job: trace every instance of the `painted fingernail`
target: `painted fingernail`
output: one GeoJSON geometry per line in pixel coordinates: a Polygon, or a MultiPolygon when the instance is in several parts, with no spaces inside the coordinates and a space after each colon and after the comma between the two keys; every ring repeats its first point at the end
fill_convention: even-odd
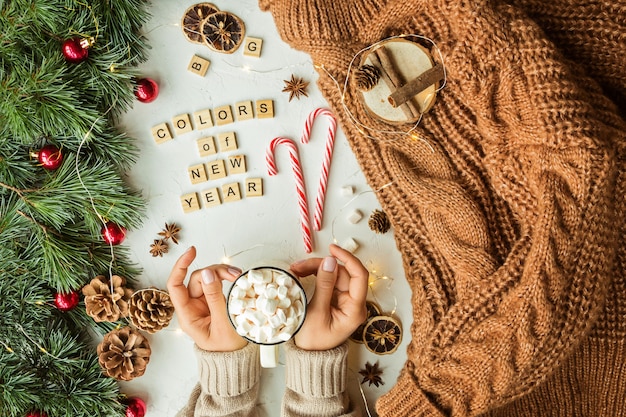
{"type": "Polygon", "coordinates": [[[209,269],[203,269],[201,273],[202,277],[202,280],[204,284],[210,284],[210,283],[214,282],[215,278],[214,272],[209,269]]]}
{"type": "Polygon", "coordinates": [[[241,275],[242,271],[241,269],[233,266],[232,266],[228,268],[229,275],[230,274],[235,277],[239,277],[241,275]]]}
{"type": "Polygon", "coordinates": [[[337,262],[336,258],[332,257],[326,257],[323,262],[322,267],[323,271],[328,272],[332,272],[336,269],[337,262]]]}
{"type": "Polygon", "coordinates": [[[291,265],[293,266],[297,266],[304,263],[307,260],[305,259],[299,259],[301,260],[294,261],[291,265]]]}

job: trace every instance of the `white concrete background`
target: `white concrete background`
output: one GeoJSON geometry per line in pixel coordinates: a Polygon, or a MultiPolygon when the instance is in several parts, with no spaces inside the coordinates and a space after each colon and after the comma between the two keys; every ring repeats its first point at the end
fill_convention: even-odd
{"type": "MultiPolygon", "coordinates": [[[[183,12],[194,2],[154,0],[151,7],[152,18],[144,29],[152,47],[149,60],[140,68],[143,75],[155,79],[161,88],[157,100],[149,104],[137,103],[120,121],[121,127],[138,141],[142,156],[129,174],[129,182],[142,191],[148,202],[147,217],[141,229],[130,232],[124,244],[131,248],[132,256],[143,269],[139,285],[164,288],[170,270],[177,258],[192,244],[199,250],[194,269],[222,261],[225,255],[230,257],[230,262],[244,269],[263,260],[274,259],[289,262],[305,257],[300,228],[295,187],[285,148],[278,148],[277,159],[279,174],[273,177],[267,175],[264,158],[266,145],[276,136],[286,136],[298,141],[307,115],[316,108],[328,106],[316,85],[317,75],[309,56],[287,46],[278,35],[271,15],[260,11],[255,0],[213,1],[220,9],[235,13],[246,23],[246,35],[263,39],[262,56],[257,58],[243,56],[243,47],[230,55],[215,53],[204,46],[190,43],[183,36],[180,23],[183,12]],[[181,114],[243,101],[274,99],[275,118],[243,121],[177,136],[172,141],[157,145],[150,134],[151,127],[181,114]],[[236,152],[218,153],[217,159],[240,153],[246,156],[249,172],[193,186],[187,177],[187,167],[214,159],[210,157],[200,158],[196,148],[196,138],[234,130],[240,147],[236,152]],[[265,195],[184,214],[179,199],[181,195],[236,181],[243,185],[246,177],[263,177],[265,195]],[[170,252],[161,258],[152,258],[148,248],[166,222],[175,222],[182,228],[179,246],[170,245],[170,252]],[[288,94],[281,91],[292,73],[310,81],[309,96],[288,103],[288,94]],[[207,76],[201,77],[188,71],[187,66],[194,53],[211,60],[207,76]]],[[[383,236],[373,233],[367,225],[367,215],[380,205],[367,185],[343,133],[339,128],[331,169],[322,231],[314,233],[315,252],[310,256],[325,256],[329,243],[353,238],[361,245],[356,254],[370,270],[392,278],[372,284],[369,299],[376,299],[385,312],[394,312],[403,325],[404,337],[398,352],[384,356],[373,355],[364,346],[350,342],[350,391],[355,401],[362,403],[358,372],[367,361],[381,363],[385,385],[380,387],[361,385],[372,412],[375,400],[393,385],[405,360],[411,316],[410,293],[391,231],[383,236]],[[357,208],[366,215],[357,225],[350,223],[347,218],[357,208]],[[355,195],[341,195],[343,186],[354,186],[355,195]]],[[[120,385],[124,394],[140,396],[148,403],[148,417],[171,417],[182,407],[198,377],[191,339],[179,331],[176,316],[168,328],[149,337],[152,349],[151,360],[144,376],[120,385]]],[[[307,185],[312,216],[327,125],[321,118],[315,125],[311,142],[299,147],[307,185]]],[[[259,406],[260,416],[278,416],[284,387],[284,366],[263,371],[259,406]]]]}

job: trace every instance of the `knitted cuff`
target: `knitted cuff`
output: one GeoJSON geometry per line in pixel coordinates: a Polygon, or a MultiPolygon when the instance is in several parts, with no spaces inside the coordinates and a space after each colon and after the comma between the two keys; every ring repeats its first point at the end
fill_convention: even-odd
{"type": "Polygon", "coordinates": [[[346,389],[348,344],[345,343],[333,349],[322,351],[308,351],[298,348],[292,340],[285,344],[286,360],[286,387],[305,396],[320,398],[330,398],[341,394],[346,389]]]}
{"type": "Polygon", "coordinates": [[[404,370],[398,379],[396,384],[390,391],[379,398],[376,404],[377,412],[381,415],[392,417],[408,416],[417,417],[444,417],[445,415],[435,407],[424,392],[418,387],[410,373],[404,370]]]}
{"type": "Polygon", "coordinates": [[[203,350],[195,346],[195,351],[198,359],[200,383],[203,391],[212,396],[230,397],[239,395],[248,391],[259,381],[260,375],[259,349],[257,345],[249,343],[247,346],[239,350],[231,352],[211,352],[203,350]]]}

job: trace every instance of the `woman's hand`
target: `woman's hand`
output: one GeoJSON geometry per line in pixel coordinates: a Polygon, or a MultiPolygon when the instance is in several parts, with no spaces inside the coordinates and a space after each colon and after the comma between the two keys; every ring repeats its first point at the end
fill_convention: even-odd
{"type": "Polygon", "coordinates": [[[325,350],[334,348],[342,344],[367,317],[366,303],[369,273],[359,260],[349,252],[335,245],[330,245],[331,256],[324,258],[312,258],[292,264],[290,268],[297,276],[302,277],[316,273],[316,286],[314,296],[308,305],[306,318],[302,327],[295,336],[295,345],[304,350],[325,350]],[[344,265],[338,265],[337,260],[341,261],[344,265]]]}
{"type": "Polygon", "coordinates": [[[234,351],[246,347],[247,341],[238,335],[228,319],[226,307],[226,301],[222,291],[222,280],[234,281],[242,273],[239,269],[226,265],[214,265],[192,272],[187,288],[184,283],[190,265],[196,257],[196,250],[193,246],[178,259],[171,272],[167,284],[168,290],[178,316],[178,320],[182,330],[191,337],[199,348],[208,351],[234,351]]]}

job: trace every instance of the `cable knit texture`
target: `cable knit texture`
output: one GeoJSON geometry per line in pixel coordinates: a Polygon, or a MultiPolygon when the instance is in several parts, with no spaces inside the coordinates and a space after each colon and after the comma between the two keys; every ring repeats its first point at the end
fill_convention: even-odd
{"type": "MultiPolygon", "coordinates": [[[[369,183],[392,222],[412,294],[413,318],[407,362],[396,385],[376,403],[381,416],[567,415],[622,416],[624,367],[608,360],[624,361],[624,323],[626,319],[625,257],[619,243],[624,233],[624,162],[625,126],[617,98],[625,90],[622,66],[624,25],[617,16],[606,22],[620,35],[608,47],[618,55],[605,58],[600,49],[593,54],[601,62],[585,65],[575,62],[587,52],[582,46],[564,53],[558,48],[578,43],[568,38],[568,27],[543,29],[524,11],[540,13],[539,0],[511,4],[495,0],[260,0],[261,7],[272,13],[281,37],[292,46],[310,54],[320,73],[319,85],[334,110],[369,183]],[[377,41],[399,34],[418,34],[432,39],[440,49],[447,72],[447,84],[417,129],[418,141],[405,134],[389,134],[390,127],[370,115],[362,107],[354,81],[348,76],[354,56],[377,41]],[[621,377],[621,382],[594,398],[595,383],[607,385],[621,377]],[[588,400],[588,414],[575,402],[588,400]],[[613,86],[615,94],[607,95],[603,89],[613,86]],[[367,128],[355,127],[353,116],[367,128]],[[569,413],[557,410],[569,404],[569,413]]],[[[540,23],[573,22],[567,15],[540,23]]],[[[600,2],[584,2],[597,12],[600,2]]],[[[572,0],[569,7],[582,6],[583,0],[572,0]]],[[[593,34],[602,32],[592,24],[593,34]]],[[[583,36],[584,27],[574,33],[583,36]]]]}

